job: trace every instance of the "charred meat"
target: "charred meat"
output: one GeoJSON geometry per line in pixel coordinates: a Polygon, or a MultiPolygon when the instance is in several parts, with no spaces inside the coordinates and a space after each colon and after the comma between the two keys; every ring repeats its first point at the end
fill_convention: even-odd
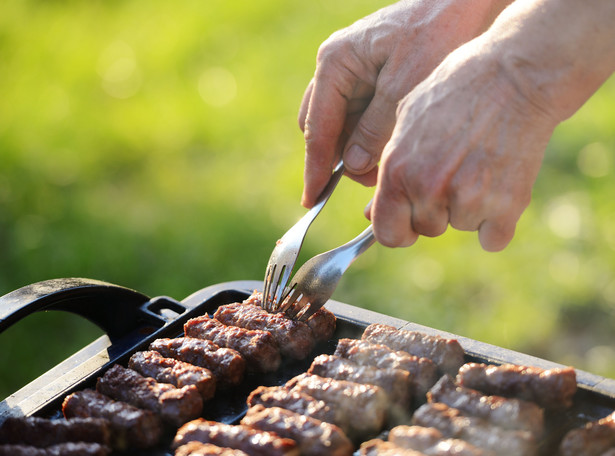
{"type": "Polygon", "coordinates": [[[563,456],[604,456],[609,449],[615,447],[615,411],[609,415],[599,420],[587,423],[584,427],[571,430],[565,435],[560,445],[560,454],[563,456]]]}
{"type": "Polygon", "coordinates": [[[137,407],[151,410],[159,414],[163,420],[178,426],[200,415],[203,407],[202,399],[196,387],[192,385],[179,388],[167,383],[160,383],[150,377],[144,377],[135,371],[116,364],[97,380],[97,391],[114,399],[132,404],[137,407]]]}
{"type": "Polygon", "coordinates": [[[398,404],[405,408],[409,406],[414,387],[410,374],[405,370],[387,368],[383,369],[370,366],[364,366],[356,364],[345,358],[329,355],[319,355],[314,359],[307,373],[340,380],[346,380],[358,383],[380,386],[390,398],[392,404],[398,404]]]}
{"type": "Polygon", "coordinates": [[[289,391],[283,387],[270,387],[260,386],[251,392],[247,399],[247,403],[249,407],[260,405],[267,407],[278,407],[286,409],[293,412],[323,421],[334,424],[338,422],[335,411],[322,400],[318,400],[309,395],[296,391],[289,391]]]}
{"type": "Polygon", "coordinates": [[[296,456],[300,454],[297,445],[293,440],[281,437],[274,433],[264,431],[260,431],[244,425],[233,425],[210,421],[200,418],[185,424],[178,429],[172,445],[175,449],[189,442],[194,441],[213,444],[222,447],[227,447],[241,450],[252,456],[296,456]]]}
{"type": "Polygon", "coordinates": [[[382,344],[376,344],[363,340],[343,338],[338,341],[334,355],[348,359],[359,365],[367,365],[387,369],[401,369],[409,372],[416,386],[416,391],[417,395],[424,396],[431,387],[435,384],[438,379],[438,374],[437,367],[431,359],[415,356],[403,351],[394,350],[382,344]]]}
{"type": "Polygon", "coordinates": [[[347,381],[321,377],[316,375],[302,374],[289,380],[285,386],[288,390],[306,394],[324,402],[339,414],[338,420],[345,420],[337,423],[351,439],[361,436],[372,435],[382,430],[385,422],[386,413],[389,405],[389,400],[383,389],[377,386],[347,381]]]}
{"type": "Polygon", "coordinates": [[[238,352],[245,358],[248,369],[253,371],[268,372],[277,370],[280,366],[281,358],[278,346],[270,332],[259,330],[250,330],[234,326],[228,326],[217,320],[206,315],[189,320],[184,326],[185,336],[209,340],[222,347],[232,348],[238,352]]]}
{"type": "Polygon", "coordinates": [[[158,415],[149,410],[140,409],[124,402],[116,401],[91,389],[87,389],[70,394],[64,399],[62,407],[63,414],[67,419],[92,417],[97,418],[103,418],[109,421],[112,433],[112,446],[117,449],[123,449],[131,447],[140,448],[148,448],[156,445],[159,441],[162,434],[162,425],[158,415]]]}
{"type": "Polygon", "coordinates": [[[463,440],[457,439],[445,438],[442,433],[435,428],[429,427],[401,425],[391,429],[389,433],[388,440],[401,448],[410,449],[422,452],[431,456],[496,456],[493,452],[481,449],[463,440]]]}
{"type": "Polygon", "coordinates": [[[499,456],[532,456],[536,454],[537,446],[533,433],[527,431],[509,430],[495,426],[480,418],[463,416],[460,411],[441,403],[429,403],[421,406],[413,415],[412,424],[425,427],[433,427],[439,430],[445,437],[464,440],[479,448],[494,452],[499,456]]]}
{"type": "Polygon", "coordinates": [[[40,447],[48,447],[52,445],[70,442],[86,442],[99,443],[105,446],[109,445],[111,438],[111,431],[110,424],[106,419],[88,417],[88,418],[54,419],[56,420],[30,416],[32,417],[8,417],[2,424],[0,428],[0,444],[19,444],[40,447]]]}
{"type": "Polygon", "coordinates": [[[108,456],[111,452],[111,448],[100,443],[88,442],[68,442],[53,445],[42,448],[24,444],[14,444],[0,445],[0,456],[108,456]]]}
{"type": "Polygon", "coordinates": [[[425,334],[421,332],[397,329],[392,326],[381,324],[371,324],[364,331],[362,339],[373,343],[385,345],[395,350],[400,350],[416,356],[428,358],[435,362],[441,372],[454,376],[464,361],[464,352],[459,342],[455,339],[449,339],[438,336],[425,334]]]}
{"type": "Polygon", "coordinates": [[[203,443],[195,441],[192,441],[181,446],[175,451],[174,456],[249,456],[244,452],[237,449],[225,448],[215,445],[207,443],[203,443]]]}
{"type": "Polygon", "coordinates": [[[273,432],[280,436],[294,440],[299,445],[301,456],[317,456],[321,455],[336,456],[350,456],[353,451],[353,445],[341,429],[337,426],[278,407],[267,408],[261,405],[257,405],[248,409],[246,416],[241,420],[241,424],[263,431],[273,432]]]}
{"type": "Polygon", "coordinates": [[[489,396],[475,390],[457,385],[450,376],[444,375],[434,386],[427,395],[430,402],[439,402],[461,411],[464,415],[482,418],[495,425],[508,429],[517,429],[530,431],[538,438],[542,435],[544,428],[544,412],[539,406],[532,402],[511,398],[505,398],[501,396],[489,396]]]}
{"type": "Polygon", "coordinates": [[[245,371],[245,360],[237,350],[219,346],[208,340],[189,337],[180,337],[178,338],[163,338],[155,340],[150,344],[149,349],[159,352],[163,357],[172,358],[189,363],[193,365],[209,369],[215,376],[219,385],[225,387],[239,384],[243,380],[245,371]]]}
{"type": "Polygon", "coordinates": [[[197,389],[205,402],[214,396],[216,388],[216,380],[213,374],[209,369],[198,366],[171,358],[165,358],[159,352],[153,351],[142,351],[134,354],[129,361],[128,367],[138,372],[144,376],[151,377],[162,383],[169,383],[180,388],[184,386],[194,385],[197,389]]]}
{"type": "Polygon", "coordinates": [[[484,393],[517,398],[535,402],[542,407],[550,409],[558,409],[567,408],[572,405],[572,400],[577,388],[575,369],[570,367],[566,368],[542,369],[537,367],[523,366],[508,364],[498,366],[478,363],[468,363],[461,368],[457,377],[457,384],[480,391],[484,393]]]}
{"type": "Polygon", "coordinates": [[[270,313],[259,306],[241,303],[219,306],[213,317],[226,325],[240,327],[252,330],[270,331],[278,346],[282,355],[295,359],[304,359],[313,349],[315,342],[314,336],[309,326],[304,322],[292,320],[282,313],[270,313]]]}

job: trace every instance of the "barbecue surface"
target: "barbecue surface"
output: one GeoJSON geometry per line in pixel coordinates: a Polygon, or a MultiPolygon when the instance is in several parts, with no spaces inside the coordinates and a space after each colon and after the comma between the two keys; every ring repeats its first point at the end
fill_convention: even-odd
{"type": "MultiPolygon", "coordinates": [[[[227,389],[217,390],[214,398],[206,402],[201,417],[207,420],[230,424],[239,424],[247,409],[246,398],[259,387],[283,385],[289,380],[308,371],[313,361],[320,354],[334,354],[339,339],[350,338],[360,340],[367,323],[378,323],[376,322],[358,322],[354,319],[347,319],[338,315],[337,329],[331,339],[318,343],[309,355],[303,360],[285,359],[280,368],[274,372],[262,373],[248,372],[239,384],[227,389]]],[[[597,419],[606,416],[605,410],[615,408],[615,402],[612,398],[584,390],[575,396],[571,409],[556,416],[546,416],[547,430],[539,448],[539,455],[555,454],[557,445],[567,430],[580,426],[593,418],[597,419]]],[[[132,455],[145,454],[159,456],[173,454],[170,445],[175,432],[167,432],[159,446],[144,452],[134,451],[132,455]]],[[[233,302],[219,297],[203,301],[202,310],[212,315],[219,306],[233,302]]],[[[55,403],[41,410],[37,415],[55,418],[60,417],[60,404],[55,403]]],[[[490,362],[488,352],[481,358],[475,354],[466,356],[465,361],[490,362]]],[[[78,385],[77,390],[95,386],[91,380],[78,385]]],[[[179,336],[176,325],[172,332],[166,333],[164,337],[175,338],[179,336]]],[[[128,365],[128,358],[139,350],[135,350],[118,363],[128,365]]],[[[142,350],[147,349],[151,339],[138,348],[142,350]]],[[[71,391],[66,391],[66,396],[71,391]]],[[[105,373],[101,371],[99,376],[105,373]]]]}

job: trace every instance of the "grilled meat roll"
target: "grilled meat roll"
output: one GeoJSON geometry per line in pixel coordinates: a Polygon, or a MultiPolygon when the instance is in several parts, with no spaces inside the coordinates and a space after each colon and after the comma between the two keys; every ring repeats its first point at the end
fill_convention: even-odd
{"type": "Polygon", "coordinates": [[[264,431],[260,431],[244,425],[231,425],[198,418],[185,424],[179,428],[171,446],[175,449],[191,441],[196,441],[204,443],[211,443],[218,446],[239,449],[252,456],[296,456],[300,454],[297,445],[293,440],[281,437],[274,433],[264,431]]]}
{"type": "MultiPolygon", "coordinates": [[[[325,341],[331,338],[336,328],[336,319],[335,315],[324,307],[323,306],[305,321],[312,331],[315,341],[325,341]]],[[[250,297],[243,301],[244,304],[250,304],[262,307],[262,292],[255,290],[250,297]]]]}
{"type": "Polygon", "coordinates": [[[571,430],[565,435],[560,444],[560,452],[561,456],[603,456],[607,451],[615,446],[615,411],[609,415],[599,420],[590,422],[583,427],[571,430]]]}
{"type": "Polygon", "coordinates": [[[363,437],[377,433],[383,429],[389,401],[387,396],[383,389],[377,386],[327,378],[309,374],[301,374],[289,380],[285,386],[288,390],[306,394],[324,402],[338,414],[340,422],[336,422],[352,440],[358,436],[363,437]]]}
{"type": "Polygon", "coordinates": [[[128,367],[147,377],[151,377],[162,383],[169,383],[177,387],[192,385],[196,387],[204,402],[210,399],[215,395],[216,387],[216,380],[213,374],[209,369],[198,366],[171,358],[163,357],[158,351],[143,351],[134,353],[129,361],[128,367]]]}
{"type": "Polygon", "coordinates": [[[385,345],[372,343],[366,340],[342,338],[338,341],[334,355],[348,359],[359,365],[367,365],[385,369],[389,368],[406,370],[412,375],[412,379],[416,386],[416,394],[422,396],[435,384],[438,379],[438,373],[436,364],[430,359],[411,355],[404,351],[394,350],[385,345]]]}
{"type": "Polygon", "coordinates": [[[388,436],[388,440],[399,447],[419,451],[431,456],[495,456],[495,453],[477,447],[463,440],[457,439],[446,438],[436,428],[430,427],[400,425],[391,429],[388,436]]]}
{"type": "Polygon", "coordinates": [[[477,447],[493,452],[499,456],[534,456],[537,451],[536,439],[530,431],[508,430],[492,425],[480,418],[463,416],[460,411],[441,403],[427,403],[416,409],[412,419],[412,424],[420,426],[437,428],[445,437],[464,440],[477,447]]]}
{"type": "Polygon", "coordinates": [[[279,436],[291,439],[297,442],[302,456],[317,456],[321,455],[334,456],[350,456],[353,451],[353,445],[341,429],[333,424],[327,423],[313,418],[307,417],[285,409],[277,407],[267,408],[261,405],[257,405],[248,409],[245,417],[241,420],[241,424],[263,431],[273,432],[279,436]]]}
{"type": "Polygon", "coordinates": [[[91,418],[51,419],[29,416],[31,417],[8,417],[2,424],[0,428],[0,444],[18,444],[39,447],[45,447],[68,442],[84,442],[99,443],[105,446],[109,445],[111,438],[111,431],[110,424],[107,420],[99,418],[91,418]]]}
{"type": "Polygon", "coordinates": [[[335,411],[322,400],[318,400],[309,395],[296,391],[289,391],[283,387],[272,387],[260,386],[251,392],[247,399],[247,403],[249,407],[260,405],[267,407],[278,407],[329,423],[335,424],[340,421],[335,411]]]}
{"type": "Polygon", "coordinates": [[[238,351],[246,360],[247,368],[252,371],[267,372],[278,370],[281,360],[281,356],[278,346],[270,332],[259,330],[250,330],[234,326],[228,326],[217,320],[205,315],[200,317],[194,318],[185,323],[184,330],[186,336],[209,340],[222,347],[231,348],[238,351]]]}
{"type": "Polygon", "coordinates": [[[116,364],[98,379],[96,387],[97,391],[114,399],[132,404],[137,407],[151,410],[159,414],[162,419],[174,425],[178,426],[200,415],[203,407],[202,399],[196,387],[192,385],[177,388],[170,384],[158,382],[152,378],[143,376],[135,371],[116,364]]]}
{"type": "Polygon", "coordinates": [[[360,456],[428,456],[425,454],[415,450],[402,448],[391,442],[378,439],[373,439],[362,443],[359,452],[360,456]]]}
{"type": "Polygon", "coordinates": [[[209,369],[217,379],[217,385],[223,387],[227,387],[239,384],[243,380],[245,371],[245,360],[238,351],[225,347],[221,347],[209,340],[201,339],[190,337],[179,337],[177,338],[163,338],[155,340],[150,344],[149,349],[160,353],[163,357],[172,358],[192,364],[201,367],[209,369]]]}
{"type": "Polygon", "coordinates": [[[392,326],[381,324],[371,324],[364,331],[361,339],[377,344],[385,345],[395,350],[400,350],[416,356],[428,358],[435,362],[441,373],[447,373],[454,376],[464,361],[464,352],[459,342],[455,339],[449,339],[438,336],[429,335],[421,332],[397,329],[392,326]]]}
{"type": "Polygon", "coordinates": [[[12,444],[0,445],[0,456],[108,456],[111,452],[111,448],[102,444],[93,442],[68,442],[56,444],[42,448],[24,444],[12,444]]]}
{"type": "Polygon", "coordinates": [[[225,448],[215,445],[207,443],[203,443],[195,441],[192,441],[181,446],[175,451],[174,456],[249,456],[244,452],[237,449],[225,448]]]}
{"type": "Polygon", "coordinates": [[[64,416],[68,419],[77,417],[82,418],[88,417],[103,418],[109,421],[112,433],[111,445],[115,448],[121,450],[128,447],[147,448],[154,446],[158,443],[162,434],[162,425],[158,415],[149,410],[140,409],[124,402],[116,401],[91,389],[86,389],[69,395],[63,400],[62,409],[64,416]]]}
{"type": "Polygon", "coordinates": [[[329,355],[319,355],[313,361],[307,373],[340,380],[346,380],[358,383],[380,386],[390,398],[392,404],[397,404],[403,407],[408,407],[414,390],[414,385],[411,377],[408,371],[397,369],[382,369],[371,366],[362,366],[354,363],[347,359],[329,355]]]}
{"type": "Polygon", "coordinates": [[[456,381],[459,385],[478,390],[484,393],[517,398],[535,402],[541,406],[550,409],[569,408],[572,404],[572,400],[577,388],[576,374],[573,368],[557,368],[545,370],[537,367],[522,366],[507,364],[498,366],[478,363],[468,363],[461,367],[456,381]]]}
{"type": "Polygon", "coordinates": [[[517,429],[530,431],[538,438],[542,435],[544,428],[544,411],[534,403],[518,399],[484,395],[480,392],[472,389],[456,385],[450,376],[445,375],[436,383],[427,395],[429,402],[439,402],[461,411],[464,415],[482,418],[495,425],[508,429],[517,429]]]}
{"type": "Polygon", "coordinates": [[[270,332],[275,340],[282,355],[295,359],[304,359],[313,349],[315,342],[314,336],[309,326],[304,322],[292,320],[282,313],[271,313],[256,305],[241,303],[235,303],[219,306],[213,317],[226,325],[240,327],[252,330],[261,330],[270,332]]]}

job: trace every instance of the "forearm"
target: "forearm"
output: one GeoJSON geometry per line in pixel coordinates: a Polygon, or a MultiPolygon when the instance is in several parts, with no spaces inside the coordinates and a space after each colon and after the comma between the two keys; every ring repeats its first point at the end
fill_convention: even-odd
{"type": "Polygon", "coordinates": [[[557,122],[561,122],[576,112],[585,102],[609,77],[615,70],[615,2],[608,0],[579,1],[575,0],[517,0],[498,17],[492,27],[479,39],[487,46],[494,46],[491,50],[497,56],[502,70],[522,95],[528,98],[531,104],[551,117],[557,122]]]}

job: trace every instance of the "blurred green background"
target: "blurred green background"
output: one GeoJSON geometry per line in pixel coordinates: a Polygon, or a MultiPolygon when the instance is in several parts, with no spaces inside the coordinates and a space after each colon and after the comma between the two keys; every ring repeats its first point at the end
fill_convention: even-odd
{"type": "MultiPolygon", "coordinates": [[[[333,32],[388,3],[374,0],[258,1],[49,1],[5,0],[0,7],[0,295],[34,282],[59,277],[90,277],[133,288],[151,296],[168,295],[180,300],[205,286],[224,281],[261,278],[275,240],[304,212],[299,203],[302,188],[303,140],[295,118],[303,91],[312,76],[318,45],[333,32]]],[[[615,298],[615,184],[613,163],[615,143],[615,82],[612,78],[573,118],[558,127],[549,147],[532,202],[519,223],[516,238],[505,251],[495,254],[482,252],[475,234],[450,230],[438,239],[422,239],[409,249],[371,248],[347,273],[333,298],[490,343],[525,352],[607,376],[615,376],[613,337],[615,298]]],[[[0,335],[0,397],[5,397],[102,333],[90,323],[65,313],[49,312],[31,316],[0,335]]],[[[361,211],[373,192],[345,179],[307,237],[301,260],[349,240],[367,225],[361,211]]]]}

